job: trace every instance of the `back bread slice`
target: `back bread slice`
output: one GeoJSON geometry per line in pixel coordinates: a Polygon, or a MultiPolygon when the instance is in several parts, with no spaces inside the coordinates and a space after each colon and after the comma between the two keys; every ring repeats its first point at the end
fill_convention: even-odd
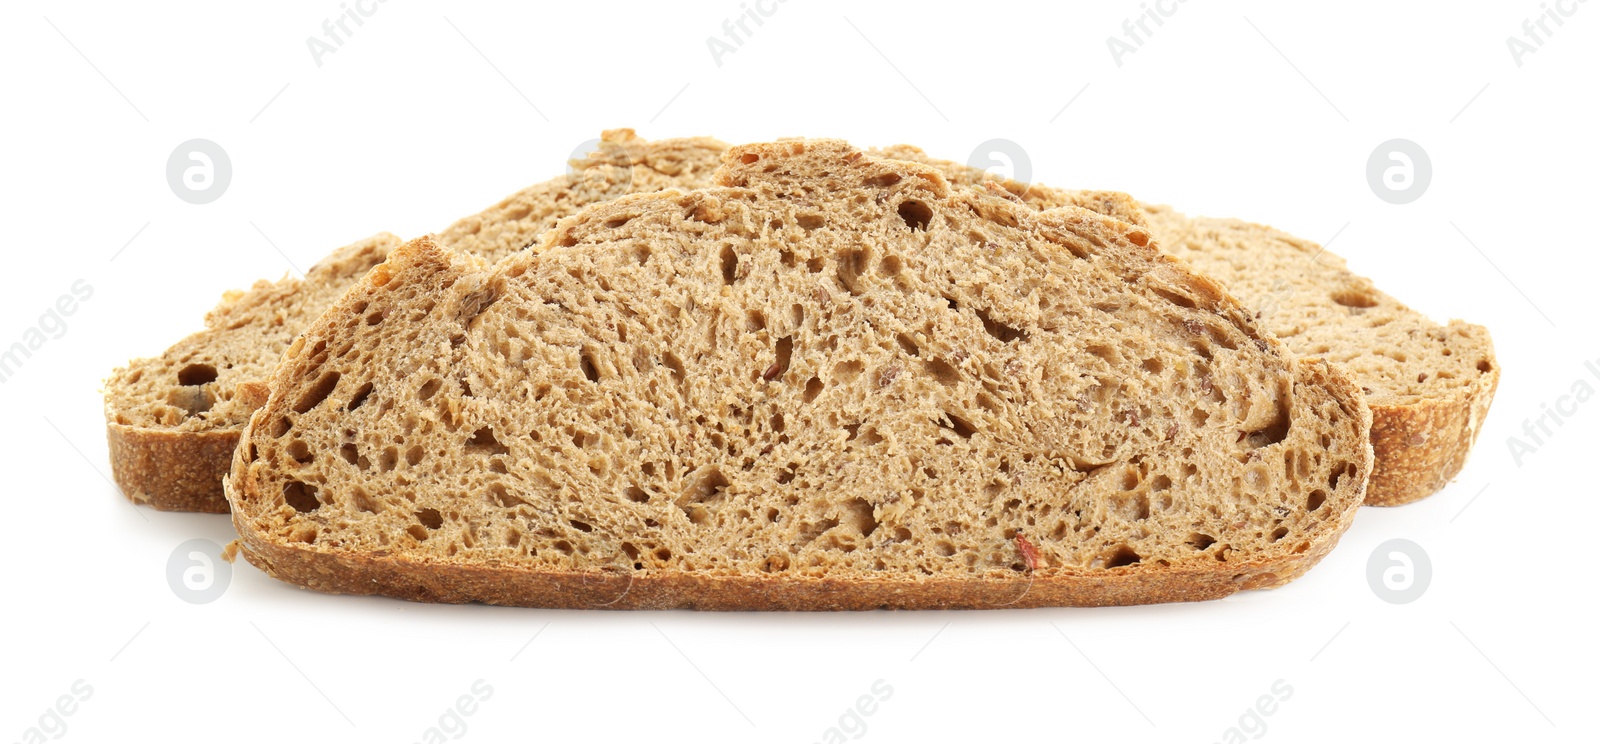
{"type": "Polygon", "coordinates": [[[164,510],[212,512],[227,511],[220,487],[244,422],[266,398],[265,377],[292,340],[366,271],[379,264],[403,241],[391,234],[381,233],[337,250],[306,272],[304,279],[285,278],[276,282],[258,281],[249,291],[230,291],[205,318],[206,329],[175,343],[159,357],[140,359],[114,371],[104,385],[109,454],[116,483],[129,499],[164,510]]]}
{"type": "Polygon", "coordinates": [[[317,590],[432,601],[563,607],[789,610],[1126,604],[1205,599],[1283,583],[1303,573],[1333,546],[1360,504],[1371,462],[1362,394],[1326,361],[1297,362],[1212,281],[1154,250],[1144,229],[1073,207],[1043,212],[976,190],[954,190],[935,169],[867,156],[837,140],[742,146],[729,151],[715,189],[623,197],[562,222],[535,252],[518,253],[483,271],[423,238],[393,252],[296,341],[277,370],[270,401],[253,415],[227,484],[244,556],[272,576],[317,590]]]}
{"type": "Polygon", "coordinates": [[[1001,179],[958,163],[931,158],[913,146],[883,148],[885,156],[928,164],[939,169],[952,183],[973,187],[991,181],[1038,209],[1098,203],[1098,210],[1113,215],[1132,208],[1141,217],[1124,219],[1148,226],[1160,247],[1221,282],[1296,354],[1327,359],[1340,365],[1364,391],[1373,415],[1372,440],[1376,460],[1365,503],[1386,506],[1410,503],[1438,491],[1460,472],[1481,428],[1496,389],[1499,373],[1488,329],[1454,319],[1443,327],[1376,288],[1370,280],[1349,271],[1344,260],[1315,244],[1262,225],[1232,219],[1188,218],[1166,206],[1145,206],[1114,192],[1073,192],[1001,179]]]}
{"type": "Polygon", "coordinates": [[[1285,345],[1298,354],[1328,359],[1344,369],[1363,390],[1373,415],[1372,440],[1376,458],[1366,504],[1388,506],[1413,502],[1437,492],[1460,472],[1481,429],[1496,390],[1500,372],[1488,328],[1454,319],[1442,326],[1375,287],[1371,280],[1349,271],[1344,260],[1316,244],[1266,226],[1233,219],[1188,218],[1166,206],[1146,206],[1147,219],[1162,247],[1225,284],[1285,345]]]}
{"type": "MultiPolygon", "coordinates": [[[[251,412],[265,400],[269,374],[291,341],[361,275],[384,259],[402,241],[385,233],[338,250],[301,278],[259,283],[246,292],[230,292],[207,317],[206,329],[180,341],[158,357],[137,360],[113,372],[105,384],[107,436],[115,480],[127,498],[163,510],[227,512],[221,483],[240,433],[251,412]]],[[[605,132],[595,154],[573,161],[570,174],[525,189],[476,215],[459,220],[439,235],[442,241],[464,254],[492,261],[527,247],[558,220],[588,205],[632,192],[707,185],[727,144],[703,137],[647,142],[625,129],[605,132]]]]}

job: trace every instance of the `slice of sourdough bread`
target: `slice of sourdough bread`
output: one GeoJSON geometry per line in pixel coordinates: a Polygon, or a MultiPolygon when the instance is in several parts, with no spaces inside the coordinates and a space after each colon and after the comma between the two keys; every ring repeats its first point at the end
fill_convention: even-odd
{"type": "Polygon", "coordinates": [[[1222,283],[1269,330],[1297,354],[1328,359],[1340,365],[1364,391],[1373,415],[1372,440],[1376,459],[1365,503],[1386,506],[1410,503],[1438,491],[1460,472],[1484,421],[1497,385],[1499,371],[1488,329],[1454,319],[1443,327],[1376,288],[1370,280],[1348,271],[1344,260],[1317,245],[1266,226],[1231,219],[1189,218],[1165,206],[1144,206],[1111,191],[1096,199],[1093,192],[1073,192],[1001,179],[958,163],[930,158],[918,148],[904,145],[880,149],[883,155],[937,167],[951,183],[969,187],[992,181],[1035,208],[1050,209],[1068,205],[1088,206],[1116,216],[1131,208],[1141,216],[1123,219],[1146,225],[1160,247],[1222,283]]]}
{"type": "Polygon", "coordinates": [[[1371,463],[1368,412],[1359,389],[1327,361],[1295,359],[1214,282],[1154,249],[1145,229],[1074,207],[1043,212],[979,190],[955,189],[932,167],[866,156],[839,140],[737,146],[727,154],[715,188],[634,195],[589,208],[546,234],[540,246],[484,269],[423,238],[393,251],[292,344],[237,450],[227,489],[245,558],[274,577],[320,591],[439,601],[575,608],[838,609],[1101,605],[1197,600],[1281,584],[1303,573],[1331,549],[1361,503],[1371,463]]]}
{"type": "MultiPolygon", "coordinates": [[[[389,234],[381,234],[338,250],[301,278],[258,283],[248,291],[228,293],[206,319],[206,329],[180,341],[158,357],[139,359],[113,372],[105,384],[107,436],[115,480],[127,498],[163,510],[227,512],[221,484],[240,433],[251,412],[265,400],[267,378],[289,343],[348,287],[402,241],[389,234]]],[[[654,191],[670,186],[694,187],[707,184],[727,145],[705,137],[649,142],[624,129],[605,132],[595,153],[572,162],[570,174],[529,187],[478,214],[456,222],[439,235],[443,242],[466,255],[492,261],[528,246],[557,221],[589,205],[635,191],[654,191]]]]}

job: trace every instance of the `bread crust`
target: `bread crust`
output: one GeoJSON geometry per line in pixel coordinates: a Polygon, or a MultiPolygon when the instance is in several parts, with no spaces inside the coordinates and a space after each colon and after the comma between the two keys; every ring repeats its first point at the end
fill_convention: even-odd
{"type": "MultiPolygon", "coordinates": [[[[1371,437],[1376,461],[1365,503],[1374,506],[1396,506],[1418,501],[1440,490],[1459,474],[1481,430],[1497,388],[1501,368],[1490,353],[1491,370],[1452,396],[1403,405],[1371,405],[1373,422],[1371,437]]],[[[1488,343],[1488,333],[1484,330],[1483,337],[1488,343]]]]}
{"type": "Polygon", "coordinates": [[[241,429],[225,429],[202,432],[153,429],[113,423],[107,425],[107,441],[114,479],[122,492],[132,502],[164,511],[228,513],[229,506],[220,483],[226,476],[234,450],[240,438],[241,429]]]}

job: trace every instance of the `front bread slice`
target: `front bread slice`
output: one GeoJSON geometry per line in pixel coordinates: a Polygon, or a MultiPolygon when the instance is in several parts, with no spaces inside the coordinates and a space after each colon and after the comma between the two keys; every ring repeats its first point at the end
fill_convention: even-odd
{"type": "Polygon", "coordinates": [[[1371,466],[1370,415],[1357,388],[1326,362],[1297,362],[1213,282],[1154,250],[1145,229],[1074,207],[1040,212],[998,195],[952,188],[934,168],[868,156],[837,140],[738,146],[727,153],[713,189],[631,196],[586,210],[546,234],[540,251],[515,254],[484,270],[423,238],[403,246],[353,287],[291,347],[236,453],[227,489],[246,559],[275,577],[317,590],[438,601],[577,608],[838,609],[1104,605],[1208,599],[1296,578],[1331,549],[1359,506],[1371,466]]]}

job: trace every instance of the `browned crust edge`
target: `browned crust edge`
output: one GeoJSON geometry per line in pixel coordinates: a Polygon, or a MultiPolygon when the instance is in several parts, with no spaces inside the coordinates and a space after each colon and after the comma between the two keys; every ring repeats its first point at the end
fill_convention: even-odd
{"type": "Polygon", "coordinates": [[[124,495],[132,502],[165,511],[227,513],[230,509],[222,486],[243,429],[233,428],[204,432],[187,432],[153,429],[120,424],[107,424],[107,439],[114,480],[124,495]]]}
{"type": "MultiPolygon", "coordinates": [[[[1250,562],[1224,563],[1207,560],[1169,567],[1139,565],[1092,571],[1048,568],[1004,578],[846,578],[709,574],[674,571],[548,571],[524,566],[468,565],[277,542],[257,530],[246,509],[232,510],[245,560],[274,578],[312,590],[333,594],[380,595],[418,602],[485,604],[560,609],[689,609],[719,611],[787,611],[973,609],[1135,605],[1217,599],[1244,589],[1276,588],[1305,573],[1333,549],[1363,502],[1374,460],[1370,442],[1364,437],[1352,456],[1359,461],[1360,477],[1343,479],[1327,502],[1333,514],[1304,550],[1250,562]]],[[[1321,359],[1300,359],[1295,366],[1295,385],[1323,386],[1346,412],[1359,417],[1362,431],[1370,430],[1372,417],[1361,391],[1341,369],[1321,359]]],[[[388,273],[376,270],[360,281],[371,283],[375,274],[399,273],[399,261],[450,265],[444,253],[425,237],[396,250],[389,259],[398,265],[388,273]]],[[[242,451],[224,484],[231,502],[261,495],[242,451]]],[[[301,338],[328,334],[344,306],[360,293],[351,290],[301,338]]],[[[269,407],[258,409],[244,432],[247,440],[269,407]]],[[[292,367],[288,362],[279,366],[279,376],[292,367]]]]}
{"type": "MultiPolygon", "coordinates": [[[[1365,504],[1372,506],[1398,506],[1418,501],[1444,488],[1462,469],[1480,432],[1498,386],[1500,367],[1493,354],[1488,357],[1492,369],[1453,396],[1404,405],[1372,405],[1373,421],[1371,437],[1376,460],[1365,504]]],[[[1483,329],[1483,337],[1488,343],[1489,333],[1483,329]]]]}

